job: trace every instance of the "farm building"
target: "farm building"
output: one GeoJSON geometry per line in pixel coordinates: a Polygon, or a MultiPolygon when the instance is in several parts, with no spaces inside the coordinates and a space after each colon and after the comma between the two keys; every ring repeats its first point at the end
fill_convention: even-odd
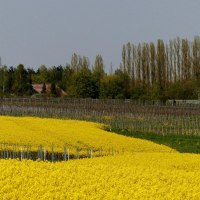
{"type": "MultiPolygon", "coordinates": [[[[39,94],[42,94],[43,92],[43,88],[44,84],[32,84],[32,86],[35,92],[39,94]]],[[[57,92],[61,95],[59,96],[67,96],[67,93],[62,89],[58,86],[56,86],[56,88],[57,92]]],[[[51,84],[45,84],[45,93],[50,93],[51,91],[51,84]]]]}

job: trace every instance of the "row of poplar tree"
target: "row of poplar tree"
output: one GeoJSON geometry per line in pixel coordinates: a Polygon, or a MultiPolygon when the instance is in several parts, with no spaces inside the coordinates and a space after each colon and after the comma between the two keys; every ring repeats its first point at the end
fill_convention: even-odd
{"type": "Polygon", "coordinates": [[[44,90],[42,96],[59,96],[60,94],[56,92],[56,88],[60,88],[67,92],[67,97],[82,98],[114,98],[151,100],[158,99],[164,101],[168,99],[193,99],[197,98],[200,85],[200,37],[196,36],[193,41],[177,38],[166,43],[160,39],[155,43],[140,43],[136,45],[129,43],[123,45],[122,52],[122,61],[114,72],[111,68],[109,73],[106,73],[102,55],[97,55],[93,64],[90,64],[88,57],[78,55],[74,53],[71,58],[71,62],[65,66],[55,66],[48,68],[44,65],[35,70],[25,67],[21,64],[16,67],[8,67],[4,66],[0,68],[0,96],[29,96],[35,93],[32,86],[33,83],[39,83],[44,85],[48,83],[52,85],[52,89],[49,93],[44,90]]]}

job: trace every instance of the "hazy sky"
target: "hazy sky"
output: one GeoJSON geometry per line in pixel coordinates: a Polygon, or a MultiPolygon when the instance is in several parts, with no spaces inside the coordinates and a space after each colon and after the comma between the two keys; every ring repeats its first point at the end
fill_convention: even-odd
{"type": "Polygon", "coordinates": [[[191,39],[196,35],[200,35],[200,0],[0,0],[0,54],[3,64],[16,66],[21,62],[27,67],[37,68],[43,64],[49,67],[60,64],[65,65],[70,62],[71,56],[74,52],[88,57],[93,62],[96,54],[102,54],[107,70],[110,66],[111,61],[114,67],[118,67],[121,60],[121,53],[122,45],[130,41],[132,43],[156,41],[159,37],[167,41],[177,36],[184,37],[191,39]]]}

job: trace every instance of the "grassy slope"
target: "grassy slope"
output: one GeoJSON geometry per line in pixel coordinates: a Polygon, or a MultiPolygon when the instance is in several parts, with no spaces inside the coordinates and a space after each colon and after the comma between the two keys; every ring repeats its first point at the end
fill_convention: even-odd
{"type": "Polygon", "coordinates": [[[200,153],[200,137],[196,136],[190,136],[172,135],[166,135],[164,136],[153,133],[147,133],[133,132],[129,132],[125,130],[111,130],[113,131],[119,134],[120,134],[136,138],[144,139],[152,141],[156,143],[165,145],[177,150],[178,151],[182,153],[200,153]]]}

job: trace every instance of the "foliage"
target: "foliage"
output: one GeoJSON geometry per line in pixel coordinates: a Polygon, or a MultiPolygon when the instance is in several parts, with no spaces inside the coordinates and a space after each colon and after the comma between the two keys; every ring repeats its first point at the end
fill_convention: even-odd
{"type": "Polygon", "coordinates": [[[96,88],[97,87],[95,82],[92,76],[90,69],[86,68],[82,68],[82,69],[77,72],[77,73],[73,75],[72,81],[72,85],[68,88],[68,92],[69,96],[73,97],[84,98],[97,98],[98,96],[96,88]]]}
{"type": "MultiPolygon", "coordinates": [[[[32,83],[43,84],[48,84],[55,83],[56,86],[64,90],[68,95],[68,97],[83,98],[128,99],[130,98],[140,100],[160,100],[165,103],[167,99],[197,99],[200,88],[200,75],[199,71],[200,65],[200,37],[195,37],[193,41],[190,41],[185,38],[182,39],[178,37],[166,43],[160,39],[155,43],[140,43],[137,45],[129,43],[123,45],[122,52],[122,60],[119,66],[115,66],[115,71],[111,70],[111,73],[106,73],[104,63],[102,56],[98,54],[96,57],[93,65],[91,65],[89,59],[85,56],[81,56],[75,53],[72,55],[70,63],[65,66],[58,65],[58,66],[47,67],[43,64],[36,72],[32,69],[27,69],[21,64],[18,66],[9,68],[5,66],[0,67],[0,96],[8,96],[12,95],[19,96],[32,95],[34,92],[31,86],[32,83]]],[[[53,96],[60,96],[60,94],[54,92],[53,96]]]]}
{"type": "Polygon", "coordinates": [[[139,86],[134,86],[136,87],[132,88],[131,93],[131,99],[137,100],[140,99],[145,99],[145,88],[141,85],[137,85],[139,86]]]}
{"type": "Polygon", "coordinates": [[[51,92],[50,90],[51,96],[56,97],[58,96],[58,93],[55,82],[54,81],[51,85],[51,90],[50,88],[51,92]]]}
{"type": "Polygon", "coordinates": [[[121,70],[117,70],[114,75],[109,75],[104,77],[101,82],[100,93],[100,97],[102,98],[119,99],[125,99],[129,98],[129,79],[126,73],[123,73],[121,70]]]}

